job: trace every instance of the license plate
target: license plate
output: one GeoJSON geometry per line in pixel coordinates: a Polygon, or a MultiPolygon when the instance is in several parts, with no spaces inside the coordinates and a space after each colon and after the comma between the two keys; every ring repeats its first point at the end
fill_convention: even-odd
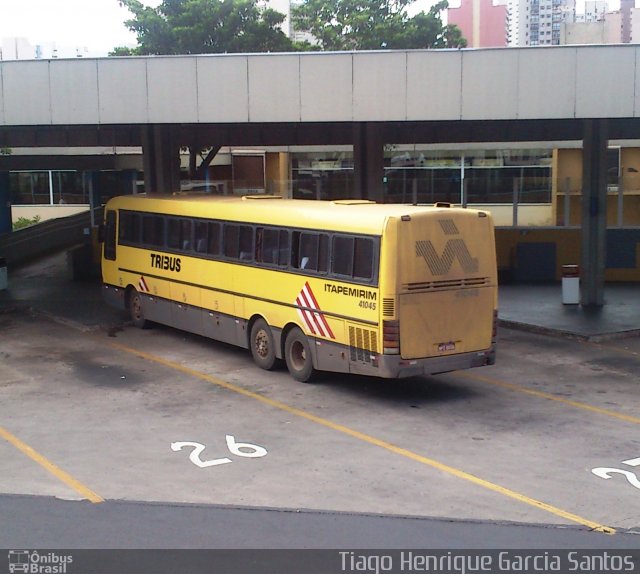
{"type": "Polygon", "coordinates": [[[455,350],[456,347],[454,342],[449,342],[445,343],[440,343],[438,346],[438,351],[442,352],[447,351],[451,351],[455,350]]]}

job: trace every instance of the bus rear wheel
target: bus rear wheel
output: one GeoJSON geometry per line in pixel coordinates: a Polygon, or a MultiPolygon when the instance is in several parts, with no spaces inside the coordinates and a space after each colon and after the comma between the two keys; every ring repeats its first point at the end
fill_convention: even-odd
{"type": "Polygon", "coordinates": [[[266,321],[260,318],[255,321],[252,326],[250,336],[250,346],[253,359],[258,366],[266,370],[270,370],[274,368],[276,361],[275,345],[272,333],[266,321]]]}
{"type": "Polygon", "coordinates": [[[135,327],[143,329],[148,325],[147,321],[144,315],[141,296],[135,289],[132,289],[128,301],[129,314],[132,322],[135,327]]]}
{"type": "Polygon", "coordinates": [[[310,345],[308,339],[300,329],[294,327],[287,335],[285,341],[285,358],[288,370],[293,378],[301,382],[309,382],[315,374],[312,358],[310,345]]]}

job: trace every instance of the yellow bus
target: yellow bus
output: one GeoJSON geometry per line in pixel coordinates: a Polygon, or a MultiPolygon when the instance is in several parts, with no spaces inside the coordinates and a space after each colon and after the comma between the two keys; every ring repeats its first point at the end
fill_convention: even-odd
{"type": "Polygon", "coordinates": [[[249,349],[257,366],[270,370],[283,358],[293,378],[307,382],[317,370],[392,378],[434,374],[495,363],[497,307],[497,277],[494,230],[490,213],[438,204],[431,206],[380,204],[364,200],[317,201],[284,199],[266,195],[229,198],[205,196],[132,196],[115,197],[106,204],[102,263],[103,293],[107,302],[129,311],[133,324],[141,328],[154,321],[249,349]]]}

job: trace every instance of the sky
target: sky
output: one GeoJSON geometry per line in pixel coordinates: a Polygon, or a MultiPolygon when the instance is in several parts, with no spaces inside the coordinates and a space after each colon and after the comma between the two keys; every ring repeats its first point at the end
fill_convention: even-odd
{"type": "MultiPolygon", "coordinates": [[[[119,6],[118,0],[0,0],[0,40],[4,38],[25,37],[33,45],[53,42],[59,45],[88,48],[90,52],[102,52],[106,53],[116,46],[127,45],[136,46],[135,36],[122,23],[132,15],[126,9],[119,6]]],[[[159,4],[161,0],[143,0],[144,4],[155,6],[159,4]]]]}
{"type": "MultiPolygon", "coordinates": [[[[24,37],[33,45],[54,43],[58,46],[66,46],[76,48],[87,48],[89,53],[101,52],[105,55],[116,46],[136,46],[135,36],[122,23],[132,15],[125,9],[119,6],[118,0],[0,0],[0,42],[5,38],[24,37]]],[[[417,0],[416,4],[426,10],[435,0],[417,0]]],[[[143,4],[156,7],[163,0],[142,0],[143,4]]],[[[450,0],[450,5],[459,5],[459,0],[450,0]]]]}
{"type": "MultiPolygon", "coordinates": [[[[106,54],[116,46],[136,46],[135,36],[122,23],[131,16],[127,10],[119,6],[118,0],[0,0],[0,41],[4,38],[25,37],[32,45],[54,43],[58,46],[64,46],[87,49],[90,54],[106,54]]],[[[422,9],[427,10],[432,0],[419,0],[416,4],[423,5],[422,9]]],[[[162,0],[142,0],[145,5],[157,6],[162,0]]],[[[450,6],[458,6],[461,0],[450,0],[450,6]]],[[[615,0],[609,0],[610,8],[619,3],[615,0]]]]}

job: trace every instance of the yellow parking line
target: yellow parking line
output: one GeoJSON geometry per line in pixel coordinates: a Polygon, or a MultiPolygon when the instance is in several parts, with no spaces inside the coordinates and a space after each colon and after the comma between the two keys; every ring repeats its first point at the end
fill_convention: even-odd
{"type": "Polygon", "coordinates": [[[104,499],[46,458],[31,447],[2,427],[0,427],[0,436],[57,478],[77,492],[84,498],[94,503],[99,503],[104,502],[104,499]]]}
{"type": "Polygon", "coordinates": [[[587,527],[592,530],[611,534],[615,534],[615,529],[587,519],[493,483],[466,472],[366,434],[328,420],[245,389],[212,376],[197,371],[166,359],[116,343],[110,343],[113,347],[186,374],[206,381],[239,394],[256,400],[262,403],[305,419],[352,437],[444,472],[528,505],[550,513],[567,520],[587,527]]]}
{"type": "Polygon", "coordinates": [[[568,405],[577,408],[636,424],[640,424],[640,418],[579,402],[570,400],[547,393],[531,389],[473,373],[463,372],[456,372],[456,376],[460,376],[504,388],[521,393],[530,395],[568,405]]]}

